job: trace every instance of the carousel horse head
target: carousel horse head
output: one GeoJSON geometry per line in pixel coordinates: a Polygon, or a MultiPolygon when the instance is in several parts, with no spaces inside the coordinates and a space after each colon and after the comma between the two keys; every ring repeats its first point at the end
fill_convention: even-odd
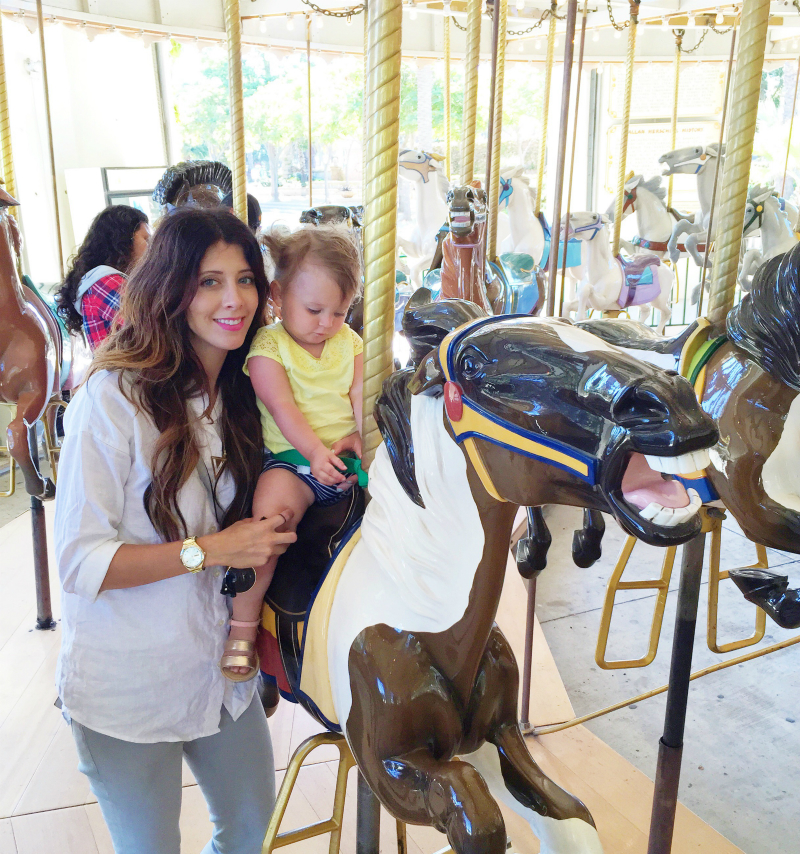
{"type": "Polygon", "coordinates": [[[780,206],[773,186],[768,184],[758,184],[749,188],[744,217],[743,237],[753,236],[761,227],[766,209],[766,203],[768,199],[775,197],[775,208],[780,206]]]}
{"type": "Polygon", "coordinates": [[[449,223],[450,233],[456,238],[461,238],[469,236],[476,226],[486,222],[487,215],[486,194],[484,190],[470,185],[451,188],[446,199],[449,210],[449,223]]]}
{"type": "Polygon", "coordinates": [[[583,211],[581,212],[570,212],[568,224],[565,219],[561,225],[561,240],[565,238],[592,241],[611,221],[607,215],[596,212],[583,211]]]}
{"type": "MultiPolygon", "coordinates": [[[[405,393],[443,396],[447,424],[456,442],[463,446],[486,492],[496,499],[524,506],[553,503],[595,508],[612,514],[626,531],[651,544],[665,547],[686,541],[700,531],[699,500],[666,473],[702,469],[718,436],[714,423],[701,409],[689,384],[674,372],[657,369],[562,320],[514,316],[487,317],[481,309],[465,301],[426,302],[430,295],[422,288],[411,299],[402,324],[414,355],[415,368],[395,375],[394,385],[404,385],[405,393]]],[[[412,443],[403,416],[409,401],[393,397],[391,381],[384,388],[385,404],[378,416],[397,477],[412,500],[419,504],[412,443]]]]}
{"type": "MultiPolygon", "coordinates": [[[[646,181],[641,174],[631,174],[625,181],[623,193],[624,198],[622,212],[623,219],[632,213],[636,213],[640,201],[637,194],[641,191],[646,191],[657,197],[662,203],[666,203],[666,189],[662,185],[662,175],[657,175],[646,181]]],[[[605,213],[610,222],[614,221],[616,201],[613,199],[605,213]]]]}
{"type": "Polygon", "coordinates": [[[231,169],[224,164],[214,161],[186,161],[167,168],[153,191],[153,198],[161,207],[162,213],[166,214],[180,206],[194,206],[202,208],[212,208],[219,207],[225,198],[233,189],[231,169]]]}
{"type": "Polygon", "coordinates": [[[438,173],[437,163],[444,161],[444,157],[434,153],[412,149],[406,149],[399,152],[398,163],[400,170],[400,175],[414,182],[428,183],[431,172],[438,173]]]}
{"type": "MultiPolygon", "coordinates": [[[[704,146],[691,146],[671,151],[666,153],[660,157],[658,162],[666,165],[662,176],[667,176],[675,174],[688,174],[695,175],[701,172],[715,158],[720,155],[720,143],[711,143],[704,146]]],[[[725,155],[725,147],[723,143],[721,154],[725,155]]]]}
{"type": "Polygon", "coordinates": [[[321,225],[342,224],[352,228],[353,222],[353,212],[351,208],[343,205],[324,205],[305,210],[300,214],[300,224],[311,224],[317,226],[321,225]]]}

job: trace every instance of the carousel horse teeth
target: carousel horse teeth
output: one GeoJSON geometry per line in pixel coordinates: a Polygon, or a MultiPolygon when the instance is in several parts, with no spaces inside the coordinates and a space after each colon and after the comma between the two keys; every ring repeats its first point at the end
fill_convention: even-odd
{"type": "Polygon", "coordinates": [[[648,464],[653,470],[672,475],[684,475],[704,470],[710,463],[710,458],[707,449],[674,457],[661,457],[649,455],[645,455],[648,464]]]}

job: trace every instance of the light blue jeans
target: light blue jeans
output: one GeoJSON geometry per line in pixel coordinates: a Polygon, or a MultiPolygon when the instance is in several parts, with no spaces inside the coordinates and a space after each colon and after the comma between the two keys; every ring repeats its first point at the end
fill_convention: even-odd
{"type": "Polygon", "coordinates": [[[116,854],[180,854],[181,763],[184,756],[206,800],[215,829],[202,854],[260,854],[263,840],[275,801],[275,772],[269,729],[257,693],[248,709],[234,722],[223,707],[219,733],[187,742],[131,743],[97,733],[73,721],[72,730],[79,756],[79,770],[87,775],[110,832],[116,854]]]}

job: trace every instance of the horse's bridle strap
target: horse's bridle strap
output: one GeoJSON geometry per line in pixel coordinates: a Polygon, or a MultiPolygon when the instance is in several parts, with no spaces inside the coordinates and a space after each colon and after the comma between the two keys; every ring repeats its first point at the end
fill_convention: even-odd
{"type": "MultiPolygon", "coordinates": [[[[598,462],[595,458],[577,451],[560,442],[543,437],[518,427],[486,411],[462,394],[459,385],[462,407],[458,418],[452,417],[446,405],[445,410],[457,444],[463,443],[478,476],[487,492],[497,500],[505,501],[493,483],[491,476],[475,440],[480,439],[561,468],[592,484],[596,483],[598,462]]],[[[454,369],[451,350],[461,337],[476,326],[496,320],[493,316],[471,321],[450,332],[442,341],[439,348],[439,361],[447,383],[453,383],[454,369]]]]}

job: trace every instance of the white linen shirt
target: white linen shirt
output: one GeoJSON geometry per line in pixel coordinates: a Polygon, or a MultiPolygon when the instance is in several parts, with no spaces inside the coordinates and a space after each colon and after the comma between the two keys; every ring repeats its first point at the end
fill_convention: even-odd
{"type": "MultiPolygon", "coordinates": [[[[227,636],[228,602],[220,593],[222,567],[212,567],[132,588],[99,592],[113,556],[122,544],[150,544],[162,542],[144,510],[143,495],[151,480],[151,459],[159,433],[149,417],[122,394],[117,373],[97,372],[75,395],[64,418],[65,436],[60,457],[55,514],[55,549],[62,589],[62,643],[55,680],[66,716],[99,733],[130,742],[147,743],[191,740],[217,733],[223,704],[234,720],[248,707],[255,689],[255,680],[234,684],[225,678],[217,665],[227,636]]],[[[196,470],[179,492],[178,502],[190,535],[201,536],[218,530],[212,500],[196,470]]],[[[221,406],[218,399],[211,420],[201,417],[208,400],[199,397],[189,401],[190,413],[197,415],[196,436],[209,472],[214,473],[211,456],[221,456],[221,439],[216,421],[221,406]]],[[[235,489],[227,472],[217,484],[217,500],[226,509],[235,489]]]]}

